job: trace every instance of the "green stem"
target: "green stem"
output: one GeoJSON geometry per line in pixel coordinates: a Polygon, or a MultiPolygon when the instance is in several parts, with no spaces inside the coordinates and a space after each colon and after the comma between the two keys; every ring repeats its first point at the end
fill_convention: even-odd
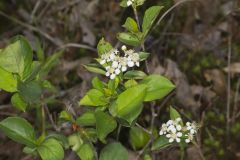
{"type": "Polygon", "coordinates": [[[184,147],[181,146],[180,148],[181,150],[181,160],[184,160],[184,147]]]}
{"type": "Polygon", "coordinates": [[[42,127],[42,136],[44,136],[45,138],[46,132],[45,134],[46,130],[45,117],[45,112],[44,105],[42,105],[41,108],[41,113],[42,127]]]}

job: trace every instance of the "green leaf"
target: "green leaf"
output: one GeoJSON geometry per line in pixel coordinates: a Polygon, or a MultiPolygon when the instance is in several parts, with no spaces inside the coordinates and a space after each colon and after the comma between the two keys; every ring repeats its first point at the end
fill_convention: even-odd
{"type": "Polygon", "coordinates": [[[149,140],[150,138],[149,134],[147,133],[142,129],[138,127],[132,127],[129,134],[131,135],[129,135],[130,139],[130,143],[132,146],[134,150],[139,149],[145,146],[149,140]]]}
{"type": "Polygon", "coordinates": [[[40,84],[38,84],[40,83],[36,81],[32,81],[30,82],[25,83],[19,82],[18,83],[18,89],[20,94],[26,102],[31,103],[35,103],[40,101],[40,97],[42,92],[42,88],[40,84]]]}
{"type": "Polygon", "coordinates": [[[8,92],[16,92],[17,90],[17,81],[14,77],[13,74],[5,70],[0,67],[0,89],[2,89],[8,92]]]}
{"type": "Polygon", "coordinates": [[[64,158],[64,151],[61,145],[56,139],[51,138],[46,140],[39,146],[38,146],[37,150],[39,154],[42,159],[43,160],[63,160],[64,158]]]}
{"type": "Polygon", "coordinates": [[[133,80],[135,79],[131,79],[129,80],[124,83],[125,88],[130,88],[137,85],[138,84],[137,81],[133,80]]]}
{"type": "Polygon", "coordinates": [[[83,143],[83,141],[80,136],[79,133],[75,133],[75,134],[70,135],[68,138],[69,145],[72,146],[72,150],[76,152],[77,152],[83,143]]]}
{"type": "Polygon", "coordinates": [[[129,71],[124,74],[124,79],[142,79],[147,76],[144,72],[135,70],[131,70],[133,71],[129,71]]]}
{"type": "Polygon", "coordinates": [[[120,41],[123,43],[128,44],[126,45],[137,46],[141,44],[141,37],[138,37],[136,34],[123,32],[121,34],[120,32],[117,36],[117,37],[119,40],[120,41]]]}
{"type": "Polygon", "coordinates": [[[20,110],[25,112],[27,107],[27,104],[20,95],[19,93],[15,93],[11,98],[11,102],[14,107],[20,110]]]}
{"type": "Polygon", "coordinates": [[[91,126],[95,125],[96,121],[95,117],[95,113],[93,111],[89,111],[84,113],[79,117],[77,118],[76,122],[78,125],[85,126],[91,126]]]}
{"type": "Polygon", "coordinates": [[[120,94],[117,99],[115,105],[111,106],[112,107],[112,113],[110,114],[116,115],[116,116],[125,120],[130,124],[136,119],[141,112],[143,107],[142,103],[146,94],[146,90],[147,86],[145,85],[137,85],[133,87],[128,89],[120,94]]]}
{"type": "Polygon", "coordinates": [[[93,148],[90,144],[86,143],[84,144],[83,144],[77,152],[77,154],[80,158],[82,160],[94,160],[94,152],[93,148]]]}
{"type": "Polygon", "coordinates": [[[73,122],[74,120],[74,119],[70,113],[66,111],[62,111],[59,116],[60,119],[67,121],[73,122]]]}
{"type": "Polygon", "coordinates": [[[145,0],[136,0],[136,5],[139,6],[144,4],[145,0]]]}
{"type": "Polygon", "coordinates": [[[113,49],[112,45],[106,41],[105,40],[103,37],[99,42],[97,46],[98,53],[99,57],[103,54],[107,53],[108,52],[113,49]]]}
{"type": "Polygon", "coordinates": [[[96,89],[91,89],[91,90],[87,92],[85,96],[80,100],[80,105],[95,106],[103,106],[107,104],[108,102],[103,93],[100,91],[96,89]]]}
{"type": "Polygon", "coordinates": [[[181,116],[176,109],[170,106],[170,116],[171,120],[176,120],[177,118],[181,118],[181,116]]]}
{"type": "Polygon", "coordinates": [[[147,35],[153,24],[158,16],[160,12],[163,7],[164,6],[153,6],[149,8],[148,8],[145,13],[144,15],[142,27],[143,32],[145,36],[147,35]]]}
{"type": "Polygon", "coordinates": [[[9,117],[0,122],[0,129],[11,139],[17,142],[28,146],[29,147],[35,147],[36,145],[36,141],[35,132],[31,124],[24,119],[19,117],[9,117]]]}
{"type": "Polygon", "coordinates": [[[165,148],[171,145],[171,143],[169,143],[169,139],[165,136],[161,136],[159,137],[155,140],[151,149],[152,150],[160,150],[165,148]]]}
{"type": "Polygon", "coordinates": [[[33,61],[33,64],[32,62],[31,67],[28,71],[28,73],[26,73],[26,77],[22,80],[25,81],[32,81],[35,77],[36,79],[36,77],[40,71],[41,69],[41,63],[38,61],[33,61]]]}
{"type": "Polygon", "coordinates": [[[106,71],[105,72],[104,68],[101,68],[103,67],[97,64],[86,64],[88,65],[83,65],[83,67],[87,70],[91,72],[100,74],[105,75],[106,71]]]}
{"type": "Polygon", "coordinates": [[[116,142],[109,144],[105,147],[103,149],[100,154],[100,156],[99,160],[128,160],[128,151],[119,143],[116,142]]]}
{"type": "Polygon", "coordinates": [[[138,27],[138,26],[135,20],[129,17],[128,17],[124,25],[122,26],[125,28],[129,31],[132,32],[136,32],[134,33],[139,32],[138,27]]]}
{"type": "Polygon", "coordinates": [[[24,72],[28,72],[26,71],[29,70],[31,66],[33,56],[31,47],[27,40],[22,36],[17,36],[14,41],[3,50],[0,53],[0,67],[1,67],[9,72],[16,73],[17,73],[21,76],[20,77],[24,79],[25,75],[26,76],[24,72]]]}
{"type": "Polygon", "coordinates": [[[47,136],[48,139],[53,138],[57,140],[61,143],[62,147],[63,145],[65,149],[68,149],[69,147],[68,139],[65,135],[61,134],[57,134],[53,133],[47,136]]]}
{"type": "Polygon", "coordinates": [[[161,99],[170,93],[175,87],[172,83],[171,81],[164,77],[159,75],[152,75],[145,77],[141,82],[141,84],[143,84],[147,85],[147,91],[146,96],[144,100],[145,101],[151,101],[159,99],[161,99]]]}
{"type": "Polygon", "coordinates": [[[120,6],[125,8],[128,7],[127,2],[127,0],[123,0],[120,2],[120,6]]]}
{"type": "Polygon", "coordinates": [[[96,123],[96,127],[97,135],[100,140],[105,143],[105,139],[107,135],[113,131],[114,131],[114,130],[117,126],[117,124],[113,117],[112,118],[109,114],[105,113],[104,112],[99,110],[95,112],[96,123]]]}
{"type": "Polygon", "coordinates": [[[144,52],[139,52],[140,61],[143,61],[147,59],[150,55],[150,53],[144,52]]]}
{"type": "Polygon", "coordinates": [[[93,88],[98,89],[98,90],[103,92],[104,90],[104,84],[98,77],[94,77],[92,81],[92,84],[93,88]]]}
{"type": "Polygon", "coordinates": [[[111,80],[109,80],[108,85],[108,89],[109,89],[113,92],[116,90],[120,82],[119,78],[117,76],[115,79],[111,80]]]}

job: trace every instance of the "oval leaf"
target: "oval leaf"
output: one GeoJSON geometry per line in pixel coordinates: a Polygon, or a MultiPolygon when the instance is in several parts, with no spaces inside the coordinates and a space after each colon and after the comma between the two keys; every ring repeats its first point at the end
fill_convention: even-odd
{"type": "Polygon", "coordinates": [[[117,37],[119,40],[120,41],[123,43],[128,44],[126,45],[137,46],[141,43],[141,39],[139,39],[139,37],[134,34],[130,33],[128,33],[122,32],[124,33],[119,33],[117,36],[117,37]]]}
{"type": "Polygon", "coordinates": [[[25,120],[25,119],[18,117],[9,117],[0,122],[0,128],[8,137],[17,142],[28,146],[29,147],[35,147],[36,145],[36,141],[35,132],[33,128],[30,123],[25,120]]]}
{"type": "Polygon", "coordinates": [[[27,108],[27,104],[20,95],[19,93],[15,93],[11,98],[11,102],[14,107],[20,110],[25,112],[26,108],[27,108]]]}
{"type": "Polygon", "coordinates": [[[42,159],[43,160],[63,160],[64,158],[64,151],[60,143],[56,140],[52,138],[50,139],[48,139],[43,142],[40,146],[38,146],[37,150],[42,159]]]}
{"type": "Polygon", "coordinates": [[[142,28],[144,35],[148,35],[147,34],[151,28],[154,22],[158,16],[160,12],[163,7],[164,6],[151,6],[153,7],[148,8],[145,13],[144,16],[143,21],[142,28]]]}
{"type": "Polygon", "coordinates": [[[138,26],[135,20],[129,17],[128,17],[124,25],[122,26],[125,28],[129,31],[132,32],[139,32],[138,27],[138,26]]]}
{"type": "Polygon", "coordinates": [[[17,90],[17,81],[14,77],[13,74],[5,70],[0,67],[0,89],[2,89],[8,92],[16,92],[17,90]]]}
{"type": "Polygon", "coordinates": [[[77,118],[76,122],[78,125],[87,126],[91,126],[95,125],[96,121],[94,112],[90,111],[88,112],[86,112],[79,117],[77,118]]]}
{"type": "Polygon", "coordinates": [[[103,149],[100,154],[100,159],[98,160],[128,160],[128,151],[119,143],[114,142],[114,143],[109,144],[105,147],[103,149]]]}
{"type": "Polygon", "coordinates": [[[164,136],[161,136],[155,140],[152,147],[152,150],[160,150],[165,148],[171,145],[171,143],[169,143],[169,139],[168,138],[164,136]]]}
{"type": "Polygon", "coordinates": [[[134,71],[129,71],[124,74],[124,79],[142,79],[147,76],[146,73],[145,73],[141,71],[140,71],[132,70],[134,71]]]}
{"type": "Polygon", "coordinates": [[[175,87],[172,83],[171,81],[164,77],[159,75],[151,75],[149,76],[148,76],[141,81],[141,84],[143,84],[147,85],[147,91],[146,96],[144,100],[145,101],[151,101],[159,99],[161,99],[171,92],[175,87]]]}
{"type": "Polygon", "coordinates": [[[129,134],[130,138],[130,142],[133,148],[133,149],[137,150],[135,149],[139,149],[145,146],[146,145],[150,138],[149,134],[144,131],[143,129],[136,127],[132,127],[129,134]]]}
{"type": "Polygon", "coordinates": [[[113,117],[110,116],[110,115],[99,110],[95,112],[96,123],[96,127],[97,135],[100,140],[105,143],[105,139],[107,135],[113,131],[117,126],[117,124],[113,117]]]}
{"type": "Polygon", "coordinates": [[[116,103],[117,104],[113,105],[113,111],[112,113],[116,115],[116,116],[125,120],[130,124],[137,118],[141,111],[143,106],[142,103],[144,99],[146,94],[146,90],[147,86],[145,85],[137,85],[135,86],[130,88],[125,91],[119,95],[116,101],[116,103]]]}

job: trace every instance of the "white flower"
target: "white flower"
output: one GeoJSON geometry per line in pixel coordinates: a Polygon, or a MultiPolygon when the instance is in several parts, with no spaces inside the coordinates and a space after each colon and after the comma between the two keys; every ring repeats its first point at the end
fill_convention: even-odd
{"type": "Polygon", "coordinates": [[[133,0],[128,0],[127,2],[127,6],[131,6],[133,2],[131,1],[133,0]]]}
{"type": "Polygon", "coordinates": [[[112,66],[114,68],[118,68],[119,64],[117,61],[113,61],[112,66]]]}
{"type": "Polygon", "coordinates": [[[124,51],[128,50],[126,49],[128,48],[124,45],[120,48],[124,51]]]}
{"type": "Polygon", "coordinates": [[[175,141],[178,143],[181,141],[180,137],[182,137],[182,133],[180,132],[176,132],[178,133],[170,133],[165,136],[168,138],[169,138],[169,142],[171,143],[175,141]]]}
{"type": "Polygon", "coordinates": [[[192,123],[188,122],[187,121],[186,126],[187,130],[190,131],[191,134],[193,134],[197,133],[197,127],[195,122],[192,123]]]}
{"type": "Polygon", "coordinates": [[[185,135],[187,138],[185,140],[186,143],[189,143],[193,140],[194,136],[193,134],[189,133],[185,135]]]}
{"type": "Polygon", "coordinates": [[[107,70],[106,75],[108,78],[110,75],[110,79],[114,79],[116,76],[115,69],[109,66],[107,66],[106,69],[107,70]]]}
{"type": "Polygon", "coordinates": [[[167,133],[168,128],[167,124],[163,123],[161,129],[159,133],[159,135],[162,135],[167,133]]]}
{"type": "Polygon", "coordinates": [[[124,72],[127,70],[127,66],[128,66],[127,62],[127,58],[125,57],[119,57],[118,62],[119,60],[119,68],[121,68],[121,71],[124,72]]]}

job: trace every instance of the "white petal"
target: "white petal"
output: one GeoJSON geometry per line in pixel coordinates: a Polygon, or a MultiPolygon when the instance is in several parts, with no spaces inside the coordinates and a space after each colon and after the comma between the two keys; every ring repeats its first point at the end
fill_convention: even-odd
{"type": "Polygon", "coordinates": [[[112,66],[114,68],[118,68],[118,62],[117,61],[113,61],[112,66]]]}
{"type": "Polygon", "coordinates": [[[124,44],[121,48],[123,51],[127,50],[127,48],[124,44]]]}
{"type": "Polygon", "coordinates": [[[163,132],[162,129],[159,133],[159,135],[163,135],[163,132]]]}
{"type": "Polygon", "coordinates": [[[187,143],[190,143],[190,140],[189,139],[185,139],[186,144],[187,143]]]}
{"type": "Polygon", "coordinates": [[[136,62],[136,66],[139,67],[140,65],[140,63],[138,62],[136,62]]]}
{"type": "Polygon", "coordinates": [[[167,134],[166,137],[169,138],[172,136],[169,134],[167,134]]]}
{"type": "Polygon", "coordinates": [[[195,134],[193,133],[197,132],[193,129],[191,129],[190,132],[191,134],[195,134]]]}
{"type": "Polygon", "coordinates": [[[131,4],[133,3],[129,0],[127,2],[127,6],[133,5],[131,4]]]}
{"type": "Polygon", "coordinates": [[[102,65],[106,63],[106,60],[101,60],[100,63],[102,65]]]}
{"type": "Polygon", "coordinates": [[[190,126],[191,124],[192,123],[188,122],[187,121],[186,126],[190,126]]]}
{"type": "Polygon", "coordinates": [[[176,121],[179,122],[183,120],[181,118],[177,118],[176,121]]]}
{"type": "Polygon", "coordinates": [[[176,128],[179,132],[182,128],[181,125],[177,125],[176,128]]]}
{"type": "Polygon", "coordinates": [[[125,66],[122,67],[122,72],[125,72],[127,69],[127,67],[125,66]]]}
{"type": "Polygon", "coordinates": [[[110,79],[114,79],[116,76],[117,75],[113,74],[110,76],[110,79]]]}
{"type": "Polygon", "coordinates": [[[105,74],[107,77],[111,75],[110,74],[109,72],[105,72],[107,73],[105,74]]]}
{"type": "Polygon", "coordinates": [[[180,132],[178,132],[177,135],[178,137],[182,137],[182,133],[180,132]]]}
{"type": "Polygon", "coordinates": [[[176,142],[180,143],[179,142],[181,141],[180,138],[176,138],[176,142]]]}
{"type": "Polygon", "coordinates": [[[169,141],[171,143],[175,140],[172,138],[170,138],[169,141]]]}
{"type": "Polygon", "coordinates": [[[128,61],[128,65],[129,67],[133,67],[134,66],[134,62],[132,61],[128,61]]]}
{"type": "Polygon", "coordinates": [[[174,121],[170,120],[167,122],[167,125],[171,125],[173,122],[174,121]]]}
{"type": "Polygon", "coordinates": [[[117,75],[120,74],[121,71],[118,69],[116,69],[115,72],[117,75]]]}

